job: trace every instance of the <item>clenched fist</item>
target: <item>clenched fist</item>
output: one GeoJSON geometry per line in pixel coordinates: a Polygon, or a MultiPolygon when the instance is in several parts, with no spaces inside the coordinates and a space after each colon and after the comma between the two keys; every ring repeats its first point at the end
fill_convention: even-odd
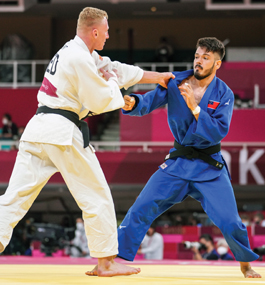
{"type": "Polygon", "coordinates": [[[136,102],[135,98],[131,96],[127,95],[124,96],[125,106],[124,105],[123,110],[128,111],[132,110],[136,102]]]}

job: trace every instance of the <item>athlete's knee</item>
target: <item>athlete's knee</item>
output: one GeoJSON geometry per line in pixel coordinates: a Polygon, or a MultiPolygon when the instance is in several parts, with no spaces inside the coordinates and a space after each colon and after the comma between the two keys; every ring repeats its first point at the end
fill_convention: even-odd
{"type": "Polygon", "coordinates": [[[153,218],[155,219],[159,214],[159,206],[154,202],[156,201],[149,200],[151,201],[146,201],[137,206],[138,207],[133,210],[136,211],[137,211],[138,215],[144,217],[142,218],[147,218],[149,220],[153,218]]]}
{"type": "Polygon", "coordinates": [[[154,208],[155,204],[151,197],[147,197],[140,195],[139,195],[132,206],[131,206],[130,210],[134,212],[143,213],[146,215],[150,210],[154,208]]]}
{"type": "Polygon", "coordinates": [[[153,213],[153,212],[149,204],[145,204],[137,205],[137,203],[131,207],[127,213],[123,222],[124,225],[129,224],[134,225],[134,227],[137,227],[137,225],[141,227],[143,227],[150,226],[155,218],[157,217],[157,215],[153,213]]]}

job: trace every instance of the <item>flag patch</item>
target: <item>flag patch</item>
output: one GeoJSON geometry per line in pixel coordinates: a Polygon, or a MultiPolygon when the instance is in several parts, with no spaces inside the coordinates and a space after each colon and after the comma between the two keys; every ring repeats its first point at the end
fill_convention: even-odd
{"type": "Polygon", "coordinates": [[[163,169],[165,169],[167,167],[166,163],[164,163],[159,166],[163,169]]]}
{"type": "Polygon", "coordinates": [[[220,103],[220,102],[215,101],[211,100],[209,100],[208,104],[208,108],[216,110],[216,109],[220,103]]]}

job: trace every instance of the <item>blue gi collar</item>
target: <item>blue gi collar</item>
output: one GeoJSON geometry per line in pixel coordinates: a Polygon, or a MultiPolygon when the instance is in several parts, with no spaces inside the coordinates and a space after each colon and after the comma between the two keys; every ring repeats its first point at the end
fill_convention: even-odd
{"type": "Polygon", "coordinates": [[[194,74],[194,70],[192,68],[191,70],[187,70],[182,72],[173,72],[174,76],[175,74],[175,79],[172,80],[174,81],[176,85],[180,84],[183,80],[190,76],[194,74]]]}
{"type": "MultiPolygon", "coordinates": [[[[207,111],[207,108],[209,100],[213,90],[216,85],[216,76],[215,76],[212,81],[209,85],[199,105],[204,111],[207,111]]],[[[192,68],[191,70],[187,70],[182,72],[174,72],[172,73],[176,76],[173,80],[176,86],[182,82],[185,79],[190,76],[194,74],[194,70],[192,68]]]]}

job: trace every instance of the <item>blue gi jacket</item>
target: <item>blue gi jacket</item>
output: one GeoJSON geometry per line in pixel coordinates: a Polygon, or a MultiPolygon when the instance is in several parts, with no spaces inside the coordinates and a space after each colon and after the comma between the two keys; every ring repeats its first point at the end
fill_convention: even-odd
{"type": "MultiPolygon", "coordinates": [[[[174,72],[175,79],[171,79],[168,85],[168,90],[159,85],[155,90],[145,93],[144,95],[132,94],[130,95],[137,97],[139,101],[137,107],[131,111],[126,111],[122,110],[123,114],[133,116],[143,116],[168,103],[168,123],[171,131],[176,141],[183,146],[191,146],[202,149],[218,144],[228,133],[232,115],[234,102],[234,95],[230,88],[221,80],[215,76],[206,91],[199,105],[202,108],[197,122],[195,118],[189,109],[177,86],[186,78],[193,75],[193,69],[181,72],[174,72]]],[[[159,168],[171,175],[180,177],[180,178],[193,181],[204,181],[211,180],[219,176],[222,171],[228,171],[227,166],[220,170],[197,158],[192,159],[188,159],[184,157],[180,157],[167,160],[159,168]]],[[[220,151],[211,157],[220,162],[225,163],[220,151]]],[[[173,147],[170,152],[176,150],[173,147]]]]}

